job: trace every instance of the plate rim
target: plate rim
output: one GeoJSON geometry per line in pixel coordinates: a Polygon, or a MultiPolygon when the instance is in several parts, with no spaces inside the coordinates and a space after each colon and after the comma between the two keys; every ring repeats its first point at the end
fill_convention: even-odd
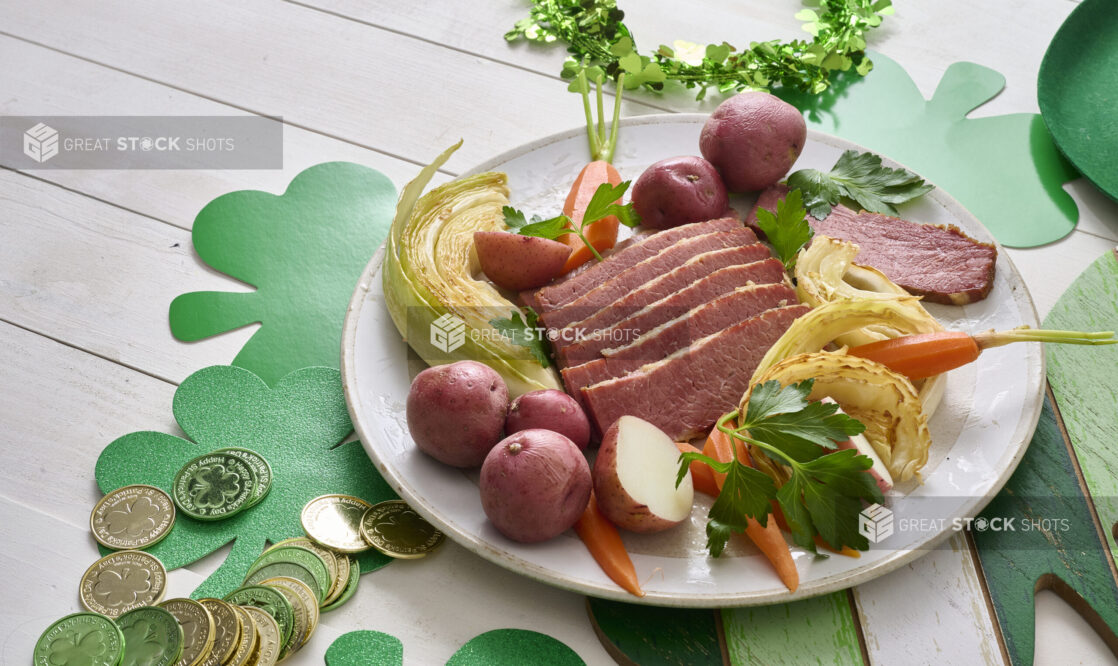
{"type": "MultiPolygon", "coordinates": [[[[554,587],[599,598],[635,604],[687,608],[739,607],[782,603],[820,596],[857,586],[885,575],[919,558],[955,533],[945,529],[910,549],[897,550],[863,570],[830,575],[801,585],[794,593],[780,585],[775,592],[749,595],[712,593],[686,596],[672,593],[651,593],[638,598],[614,585],[602,585],[563,577],[556,571],[497,548],[477,535],[463,531],[443,520],[436,510],[419,501],[406,482],[377,456],[370,442],[379,438],[372,429],[366,427],[358,407],[355,358],[358,322],[374,277],[378,276],[387,247],[383,242],[365,267],[347,307],[341,339],[341,371],[346,404],[355,430],[368,456],[387,483],[421,515],[466,549],[501,567],[554,587]]],[[[1025,343],[1031,346],[1026,354],[1037,361],[1025,377],[1029,386],[1036,384],[1038,389],[1023,406],[1015,434],[1021,437],[1009,461],[980,497],[966,503],[960,516],[967,519],[977,516],[1004,486],[1018,466],[1028,448],[1041,414],[1045,398],[1046,357],[1038,343],[1025,343]]],[[[984,232],[997,250],[997,260],[1006,265],[1012,297],[1023,314],[1032,318],[1027,325],[1038,325],[1039,319],[1031,294],[1008,254],[979,220],[942,188],[937,187],[928,194],[953,215],[973,223],[984,232]]],[[[543,137],[503,152],[463,172],[460,177],[491,170],[496,166],[551,144],[568,140],[585,133],[585,128],[575,128],[543,137]]],[[[702,113],[664,113],[623,118],[620,126],[702,122],[710,115],[702,113]]],[[[854,142],[809,128],[808,139],[841,148],[867,149],[854,142]]],[[[883,155],[885,163],[904,166],[883,155]]]]}

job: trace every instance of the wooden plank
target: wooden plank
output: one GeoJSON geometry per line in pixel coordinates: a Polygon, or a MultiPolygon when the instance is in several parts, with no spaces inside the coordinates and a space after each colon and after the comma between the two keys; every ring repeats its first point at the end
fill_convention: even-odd
{"type": "Polygon", "coordinates": [[[586,607],[590,622],[604,648],[617,663],[626,666],[721,666],[724,662],[717,624],[717,610],[672,608],[630,604],[587,597],[586,607]]]}
{"type": "MultiPolygon", "coordinates": [[[[169,0],[149,2],[140,7],[126,0],[110,0],[82,5],[78,12],[67,0],[45,0],[28,7],[13,2],[0,5],[0,23],[7,33],[250,111],[282,116],[285,122],[376,149],[390,155],[424,163],[461,137],[466,143],[446,166],[452,173],[541,136],[584,124],[579,100],[550,78],[295,5],[264,0],[231,3],[208,0],[187,5],[169,0]]],[[[648,113],[656,110],[640,103],[625,103],[624,115],[648,113]]]]}
{"type": "Polygon", "coordinates": [[[187,231],[72,193],[12,171],[0,170],[0,188],[6,195],[0,202],[0,270],[0,318],[174,383],[203,366],[230,362],[257,326],[249,326],[200,344],[183,344],[172,339],[167,322],[167,308],[172,299],[182,292],[211,290],[246,291],[246,287],[204,267],[194,254],[187,231]]]}
{"type": "Polygon", "coordinates": [[[775,665],[822,664],[863,664],[864,660],[847,593],[843,591],[819,597],[778,605],[729,609],[722,609],[722,622],[730,663],[739,666],[758,664],[775,665]]]}
{"type": "MultiPolygon", "coordinates": [[[[284,127],[282,170],[36,170],[33,176],[186,229],[191,228],[196,213],[213,198],[234,190],[253,188],[280,194],[298,171],[317,163],[339,160],[357,162],[383,172],[400,187],[418,173],[416,165],[359,146],[291,126],[284,127]]],[[[0,97],[0,115],[247,115],[238,109],[13,38],[0,36],[0,62],[21,63],[20,67],[7,67],[0,70],[0,87],[6,94],[0,97]]],[[[434,183],[445,182],[447,175],[437,174],[434,183]]]]}
{"type": "Polygon", "coordinates": [[[921,558],[890,574],[854,588],[854,595],[871,664],[1004,664],[979,574],[964,536],[956,535],[921,558]]]}
{"type": "Polygon", "coordinates": [[[1108,551],[1079,482],[1070,452],[1061,432],[1051,401],[1047,400],[1036,432],[1022,461],[1002,492],[991,502],[975,522],[972,534],[1011,664],[1032,664],[1034,657],[1035,627],[1034,595],[1037,589],[1052,589],[1080,613],[1118,657],[1118,591],[1108,551]]]}
{"type": "Polygon", "coordinates": [[[1004,248],[1028,287],[1040,318],[1044,318],[1053,308],[1076,277],[1075,270],[1067,267],[1087,266],[1105,252],[1113,248],[1115,241],[1110,239],[1079,231],[1075,231],[1060,241],[1040,248],[1018,249],[1004,248]]]}
{"type": "MultiPolygon", "coordinates": [[[[1068,345],[1048,345],[1047,353],[1049,379],[1078,462],[1112,553],[1118,554],[1118,404],[1118,393],[1115,389],[1114,369],[1118,367],[1118,347],[1075,347],[1068,345]]],[[[1076,279],[1044,322],[1045,327],[1070,330],[1118,330],[1118,257],[1115,252],[1106,252],[1076,279]]]]}

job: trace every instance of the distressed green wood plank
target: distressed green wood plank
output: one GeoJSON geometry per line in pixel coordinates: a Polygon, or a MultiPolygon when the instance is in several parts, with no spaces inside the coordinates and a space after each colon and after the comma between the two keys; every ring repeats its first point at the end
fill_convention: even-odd
{"type": "Polygon", "coordinates": [[[1108,551],[1082,490],[1050,400],[1046,400],[1037,429],[1022,462],[1001,493],[993,500],[975,522],[972,533],[1011,664],[1022,665],[1033,663],[1035,640],[1035,591],[1052,588],[1089,622],[1117,655],[1118,645],[1114,632],[1118,629],[1118,593],[1108,557],[1108,551]],[[994,518],[1001,519],[1001,529],[994,529],[994,518]],[[1013,520],[1013,529],[1005,527],[1008,520],[1013,520]]]}
{"type": "Polygon", "coordinates": [[[727,649],[731,664],[738,666],[761,664],[778,666],[783,664],[860,665],[864,662],[846,591],[779,605],[721,610],[727,649]]]}
{"type": "Polygon", "coordinates": [[[717,626],[717,610],[668,608],[638,605],[588,598],[587,607],[591,622],[604,647],[619,664],[638,664],[642,666],[722,666],[724,662],[717,626]]]}
{"type": "MultiPolygon", "coordinates": [[[[1118,554],[1115,530],[1118,523],[1118,391],[1115,387],[1115,372],[1118,368],[1118,346],[1094,348],[1051,344],[1047,349],[1048,377],[1084,478],[1113,554],[1118,554]]],[[[1113,252],[1107,252],[1089,267],[1063,295],[1044,322],[1047,328],[1081,330],[1118,330],[1118,259],[1113,252]]]]}

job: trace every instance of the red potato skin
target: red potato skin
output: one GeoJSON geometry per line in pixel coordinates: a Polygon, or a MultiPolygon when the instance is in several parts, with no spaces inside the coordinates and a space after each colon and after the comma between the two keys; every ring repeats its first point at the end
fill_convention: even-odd
{"type": "Polygon", "coordinates": [[[733,192],[759,191],[777,183],[789,170],[801,153],[806,143],[806,123],[801,113],[793,106],[768,93],[762,92],[744,92],[729,98],[717,107],[703,127],[700,137],[700,150],[703,156],[717,168],[728,191],[733,192]]]}
{"type": "Polygon", "coordinates": [[[571,528],[579,519],[589,503],[592,487],[591,472],[585,457],[571,440],[555,432],[541,429],[528,429],[507,437],[491,449],[482,466],[479,482],[483,509],[490,522],[505,536],[517,542],[532,543],[548,540],[571,528]]]}
{"type": "Polygon", "coordinates": [[[727,191],[717,170],[709,161],[697,156],[680,156],[659,161],[647,168],[638,178],[633,188],[632,201],[635,211],[640,215],[642,226],[655,229],[665,229],[689,223],[705,221],[723,216],[729,208],[727,191]]]}
{"type": "Polygon", "coordinates": [[[578,448],[584,451],[589,443],[591,432],[590,423],[584,411],[574,398],[564,392],[552,389],[547,389],[528,392],[515,398],[509,407],[505,425],[505,432],[510,435],[523,430],[535,428],[550,430],[561,434],[573,441],[578,448]]]}
{"type": "Polygon", "coordinates": [[[571,252],[571,247],[565,243],[544,238],[497,231],[480,231],[474,233],[474,243],[481,269],[489,279],[502,288],[514,291],[521,291],[545,285],[560,274],[571,252]]]}
{"type": "Polygon", "coordinates": [[[595,462],[592,475],[595,495],[601,512],[611,522],[619,528],[640,533],[649,533],[662,531],[678,525],[680,521],[671,521],[652,514],[646,506],[633,499],[624,488],[617,473],[617,452],[620,429],[620,420],[609,427],[603,437],[595,462]]]}
{"type": "Polygon", "coordinates": [[[501,438],[508,402],[508,389],[500,375],[487,365],[473,361],[460,361],[452,364],[435,366],[423,370],[414,379],[406,401],[406,414],[410,433],[420,450],[442,462],[457,467],[468,468],[480,466],[488,453],[501,438]]]}

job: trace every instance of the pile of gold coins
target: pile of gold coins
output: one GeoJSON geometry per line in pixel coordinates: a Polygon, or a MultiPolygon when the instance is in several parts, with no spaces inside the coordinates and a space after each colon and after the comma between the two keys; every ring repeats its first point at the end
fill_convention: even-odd
{"type": "Polygon", "coordinates": [[[239,513],[263,499],[271,484],[271,468],[261,456],[247,449],[222,449],[190,461],[176,477],[171,494],[150,485],[131,485],[109,492],[97,503],[90,517],[91,532],[100,545],[117,550],[95,562],[82,576],[79,597],[87,612],[71,614],[52,624],[39,638],[33,653],[33,664],[85,664],[111,666],[272,666],[303,647],[315,631],[321,613],[340,607],[353,597],[359,584],[360,567],[355,555],[372,547],[392,558],[421,558],[444,542],[444,536],[399,499],[373,505],[350,495],[325,495],[311,500],[302,510],[301,521],[307,536],[287,539],[271,546],[251,565],[242,586],[222,599],[164,599],[168,572],[158,558],[142,550],[164,539],[175,524],[176,508],[198,520],[217,520],[239,513]],[[203,486],[228,485],[228,492],[206,493],[203,486]],[[226,477],[234,473],[237,483],[226,477]]]}

